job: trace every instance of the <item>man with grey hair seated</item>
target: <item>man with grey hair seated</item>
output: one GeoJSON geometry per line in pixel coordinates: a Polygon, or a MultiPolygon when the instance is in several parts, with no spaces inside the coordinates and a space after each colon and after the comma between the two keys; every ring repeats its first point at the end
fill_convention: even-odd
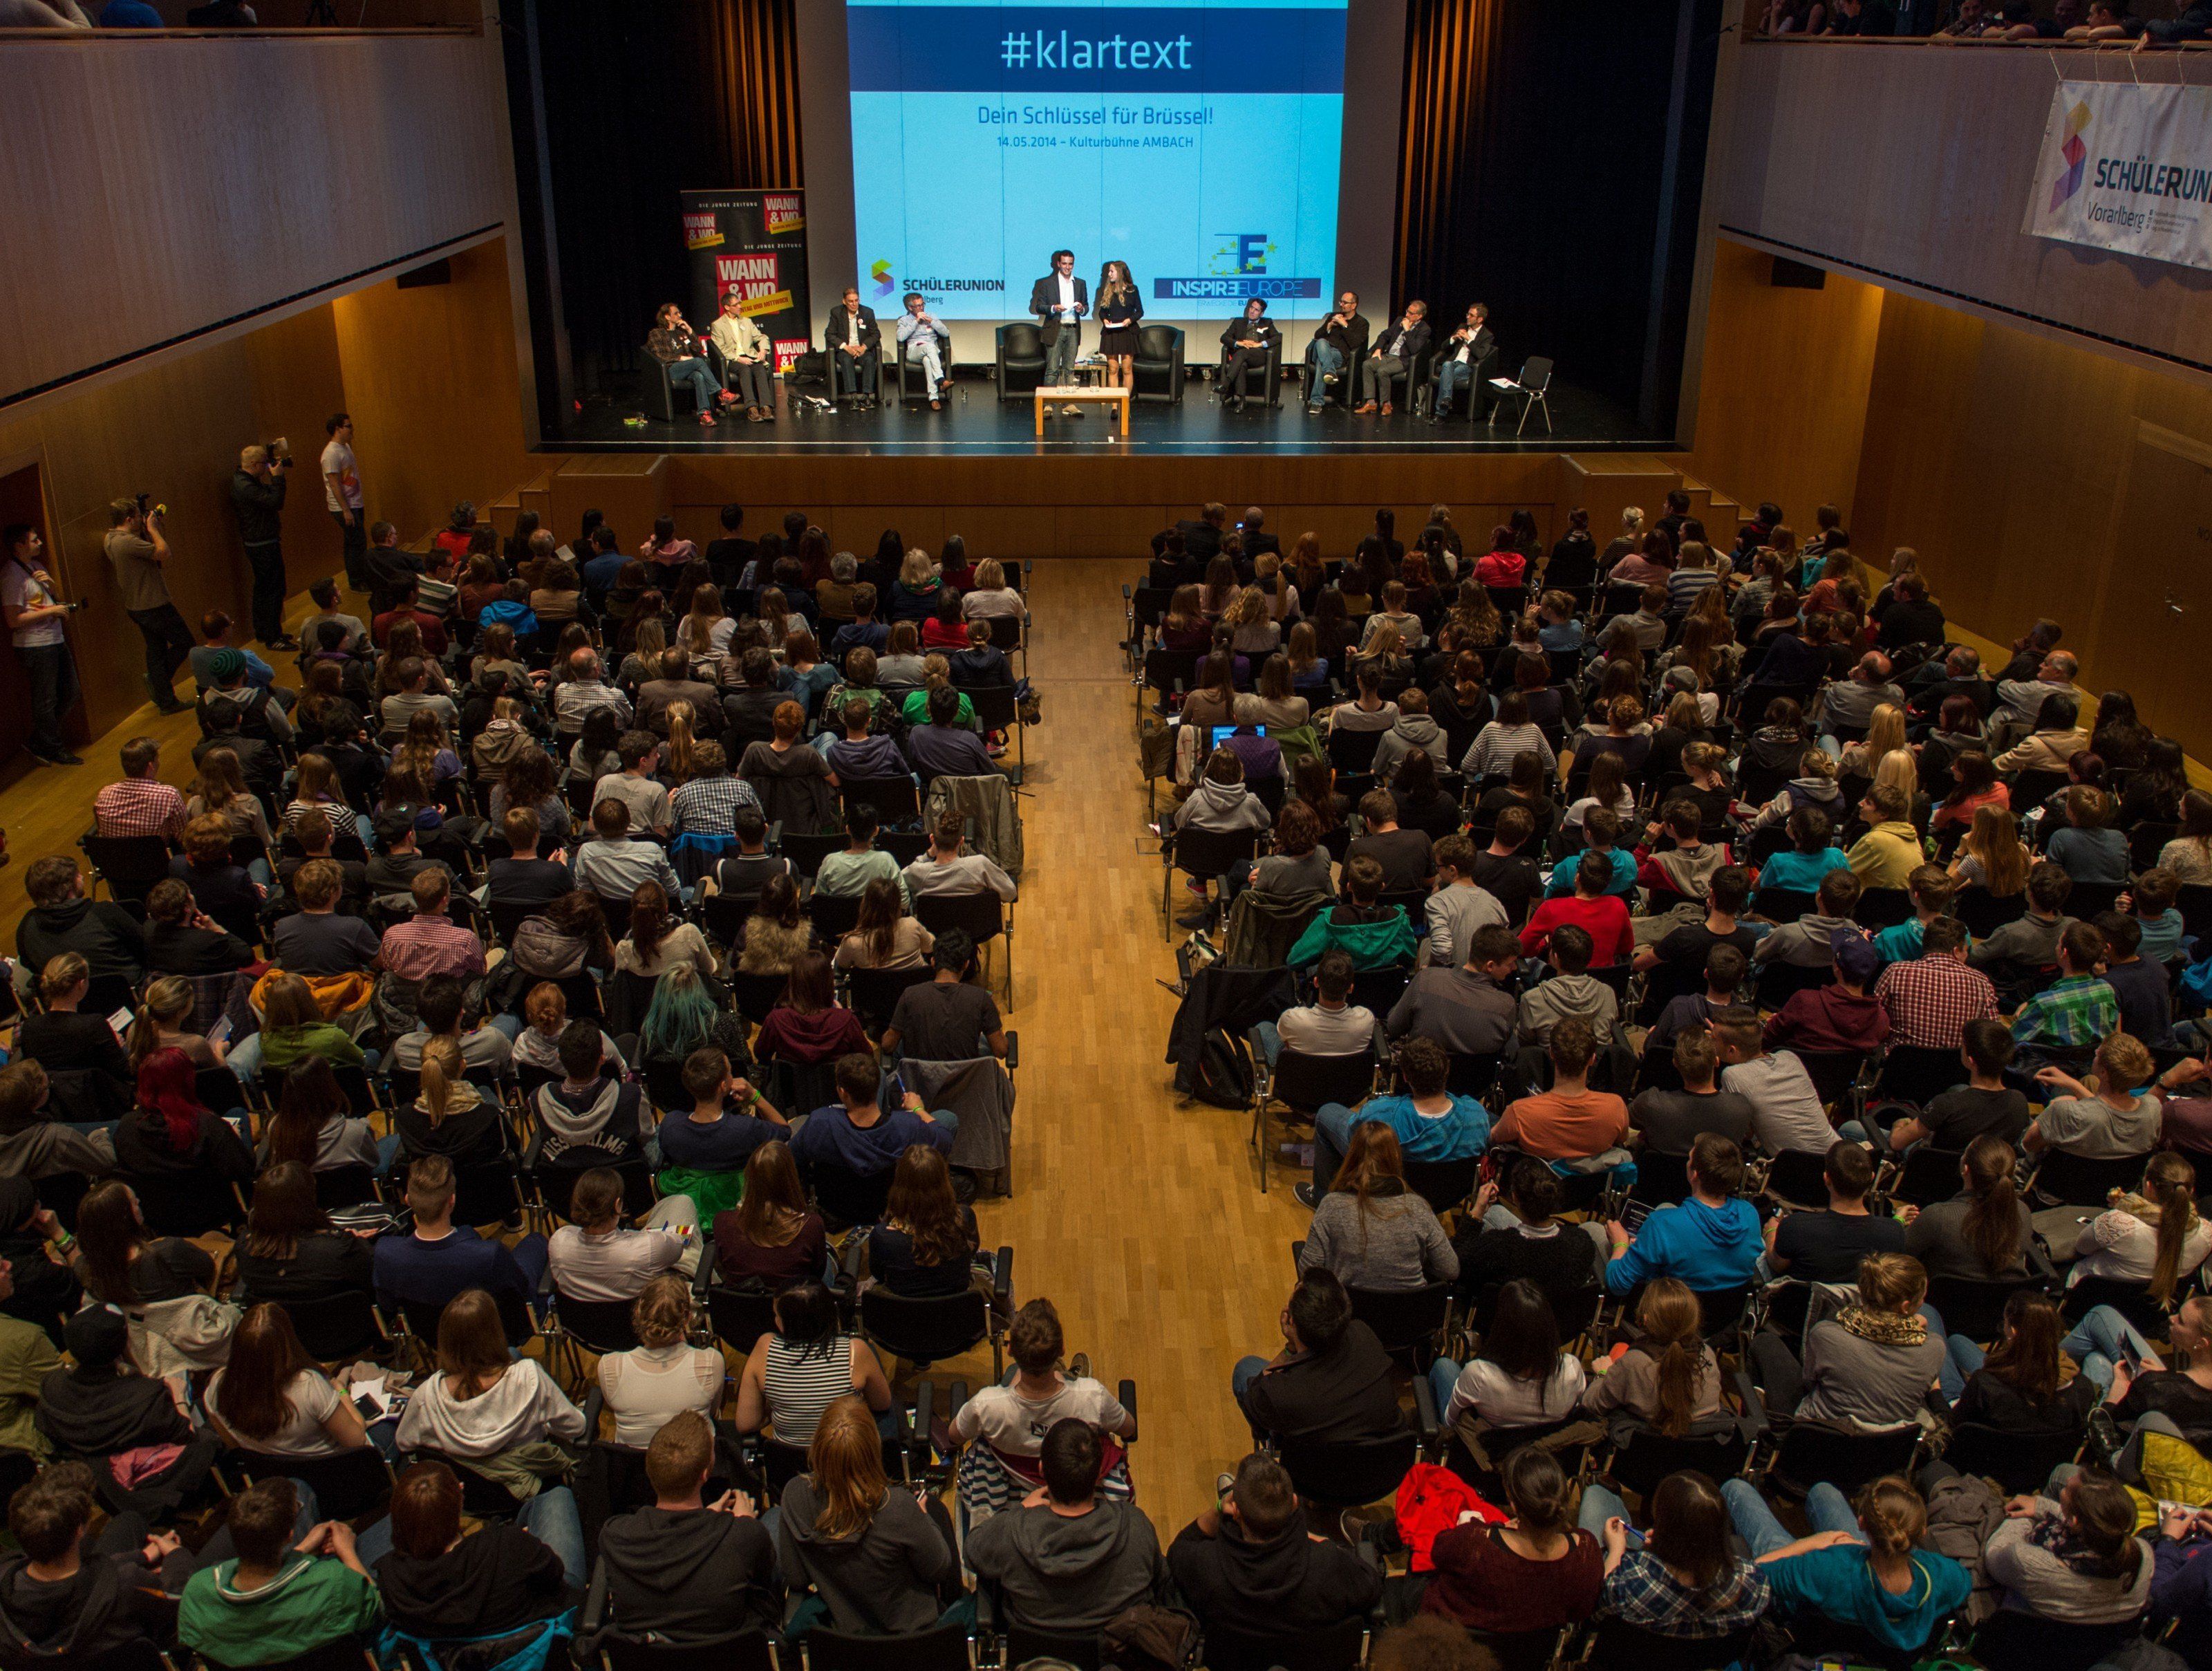
{"type": "Polygon", "coordinates": [[[1862,734],[1869,725],[1875,708],[1887,702],[1902,711],[1907,703],[1903,691],[1890,679],[1891,664],[1887,657],[1876,651],[1869,651],[1862,657],[1847,678],[1832,682],[1823,690],[1818,708],[1819,724],[1823,733],[1836,734],[1845,731],[1862,734]]]}
{"type": "Polygon", "coordinates": [[[2053,694],[2068,694],[2080,702],[2081,694],[2074,684],[2078,670],[2078,659],[2069,652],[2053,649],[2044,659],[2033,679],[2001,681],[1996,687],[1998,704],[1990,717],[1992,726],[2015,726],[2023,731],[2033,729],[2045,700],[2053,694]]]}
{"type": "Polygon", "coordinates": [[[570,677],[555,689],[553,702],[556,726],[564,737],[573,738],[580,734],[589,714],[602,707],[614,711],[619,726],[627,728],[634,722],[630,702],[619,691],[604,683],[602,665],[597,653],[586,647],[574,651],[569,659],[570,677]]]}

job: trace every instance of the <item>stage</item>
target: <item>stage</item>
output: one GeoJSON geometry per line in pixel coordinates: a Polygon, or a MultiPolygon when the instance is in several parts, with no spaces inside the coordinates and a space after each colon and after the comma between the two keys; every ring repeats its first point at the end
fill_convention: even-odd
{"type": "Polygon", "coordinates": [[[1132,401],[1129,436],[1124,439],[1109,409],[1085,406],[1084,417],[1050,416],[1043,437],[1036,435],[1033,398],[1028,392],[1000,402],[988,366],[957,368],[943,410],[933,412],[926,404],[821,410],[811,398],[827,393],[821,385],[780,385],[783,405],[775,424],[749,423],[740,413],[706,429],[687,411],[672,423],[641,416],[635,387],[586,401],[546,445],[571,453],[616,451],[736,456],[921,456],[960,457],[1146,454],[1239,458],[1258,454],[1321,456],[1383,453],[1422,456],[1665,447],[1672,439],[1641,427],[1632,411],[1604,395],[1554,379],[1549,398],[1553,430],[1547,434],[1540,405],[1516,438],[1522,402],[1510,397],[1497,408],[1495,428],[1455,414],[1437,426],[1409,414],[1354,416],[1338,404],[1310,416],[1300,404],[1298,382],[1285,379],[1275,408],[1251,400],[1237,413],[1215,401],[1211,381],[1189,380],[1182,402],[1132,401]]]}

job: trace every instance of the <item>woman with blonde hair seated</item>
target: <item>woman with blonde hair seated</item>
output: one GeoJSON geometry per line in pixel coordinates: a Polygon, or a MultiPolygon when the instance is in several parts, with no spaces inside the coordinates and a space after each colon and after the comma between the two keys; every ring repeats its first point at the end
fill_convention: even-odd
{"type": "Polygon", "coordinates": [[[597,1371],[605,1406],[615,1421],[614,1443],[642,1449],[670,1419],[688,1409],[712,1419],[726,1381],[726,1370],[718,1350],[690,1343],[697,1320],[690,1285],[672,1270],[653,1277],[633,1302],[630,1316],[640,1344],[635,1349],[601,1356],[597,1371]]]}
{"type": "Polygon", "coordinates": [[[906,1634],[923,1631],[969,1606],[958,1591],[958,1562],[951,1524],[939,1498],[891,1488],[883,1466],[881,1437],[866,1401],[850,1395],[834,1400],[815,1425],[805,1469],[785,1486],[777,1534],[779,1563],[787,1579],[812,1591],[791,1618],[788,1632],[823,1622],[840,1633],[906,1634]]]}

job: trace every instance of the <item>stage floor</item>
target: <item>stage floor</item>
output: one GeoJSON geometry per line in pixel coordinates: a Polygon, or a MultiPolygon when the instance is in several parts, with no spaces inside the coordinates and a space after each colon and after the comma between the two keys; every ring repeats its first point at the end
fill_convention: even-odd
{"type": "Polygon", "coordinates": [[[1116,452],[1218,456],[1248,449],[1277,454],[1407,452],[1431,454],[1655,448],[1670,447],[1672,438],[1645,430],[1632,413],[1604,396],[1554,381],[1550,400],[1553,432],[1545,434],[1540,407],[1518,439],[1519,401],[1500,407],[1495,428],[1456,416],[1437,426],[1406,413],[1355,416],[1336,405],[1309,416],[1299,403],[1296,381],[1285,381],[1276,408],[1250,403],[1242,413],[1225,410],[1214,400],[1211,382],[1189,382],[1182,404],[1133,401],[1126,442],[1109,407],[1085,405],[1083,417],[1051,416],[1037,437],[1031,398],[996,401],[988,368],[959,375],[944,407],[817,410],[805,398],[824,392],[818,386],[784,387],[785,409],[772,426],[725,417],[709,430],[688,414],[674,422],[625,423],[640,408],[623,399],[589,401],[544,447],[577,453],[629,451],[747,455],[1079,455],[1116,452]]]}

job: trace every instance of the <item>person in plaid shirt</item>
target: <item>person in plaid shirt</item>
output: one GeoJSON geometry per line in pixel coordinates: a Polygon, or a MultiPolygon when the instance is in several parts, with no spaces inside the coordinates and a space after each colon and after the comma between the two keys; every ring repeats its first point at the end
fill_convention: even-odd
{"type": "Polygon", "coordinates": [[[2057,944],[2060,979],[2020,1006],[2013,1024],[2013,1036],[2027,1054],[2037,1054],[2037,1047],[2073,1048],[2096,1045],[2120,1027],[2118,995],[2096,973],[2106,952],[2104,935],[2090,923],[2069,921],[2057,944]]]}
{"type": "Polygon", "coordinates": [[[1651,1529],[1648,1540],[1628,1522],[1620,1498],[1599,1484],[1583,1486],[1577,1523],[1600,1539],[1605,1548],[1605,1577],[1595,1617],[1614,1619],[1660,1636],[1711,1640],[1748,1629],[1765,1610],[1771,1596],[1767,1579],[1757,1566],[1735,1558],[1729,1550],[1729,1517],[1720,1492],[1704,1475],[1681,1471],[1660,1482],[1649,1502],[1651,1529]]]}
{"type": "Polygon", "coordinates": [[[132,738],[119,750],[123,779],[103,787],[96,795],[94,805],[95,833],[103,837],[160,836],[174,844],[180,842],[187,818],[180,791],[159,779],[159,744],[154,738],[143,736],[132,738]]]}
{"type": "Polygon", "coordinates": [[[1956,918],[1937,917],[1925,924],[1921,957],[1886,967],[1877,982],[1874,993],[1892,1020],[1891,1045],[1954,1050],[1961,1047],[1964,1025],[1969,1021],[1997,1017],[1995,989],[1987,976],[1969,966],[1966,957],[1967,930],[1956,918]]]}
{"type": "Polygon", "coordinates": [[[726,751],[718,743],[698,743],[694,752],[695,775],[674,792],[672,800],[674,834],[734,835],[734,816],[739,806],[760,807],[757,794],[747,781],[729,773],[726,751]]]}

